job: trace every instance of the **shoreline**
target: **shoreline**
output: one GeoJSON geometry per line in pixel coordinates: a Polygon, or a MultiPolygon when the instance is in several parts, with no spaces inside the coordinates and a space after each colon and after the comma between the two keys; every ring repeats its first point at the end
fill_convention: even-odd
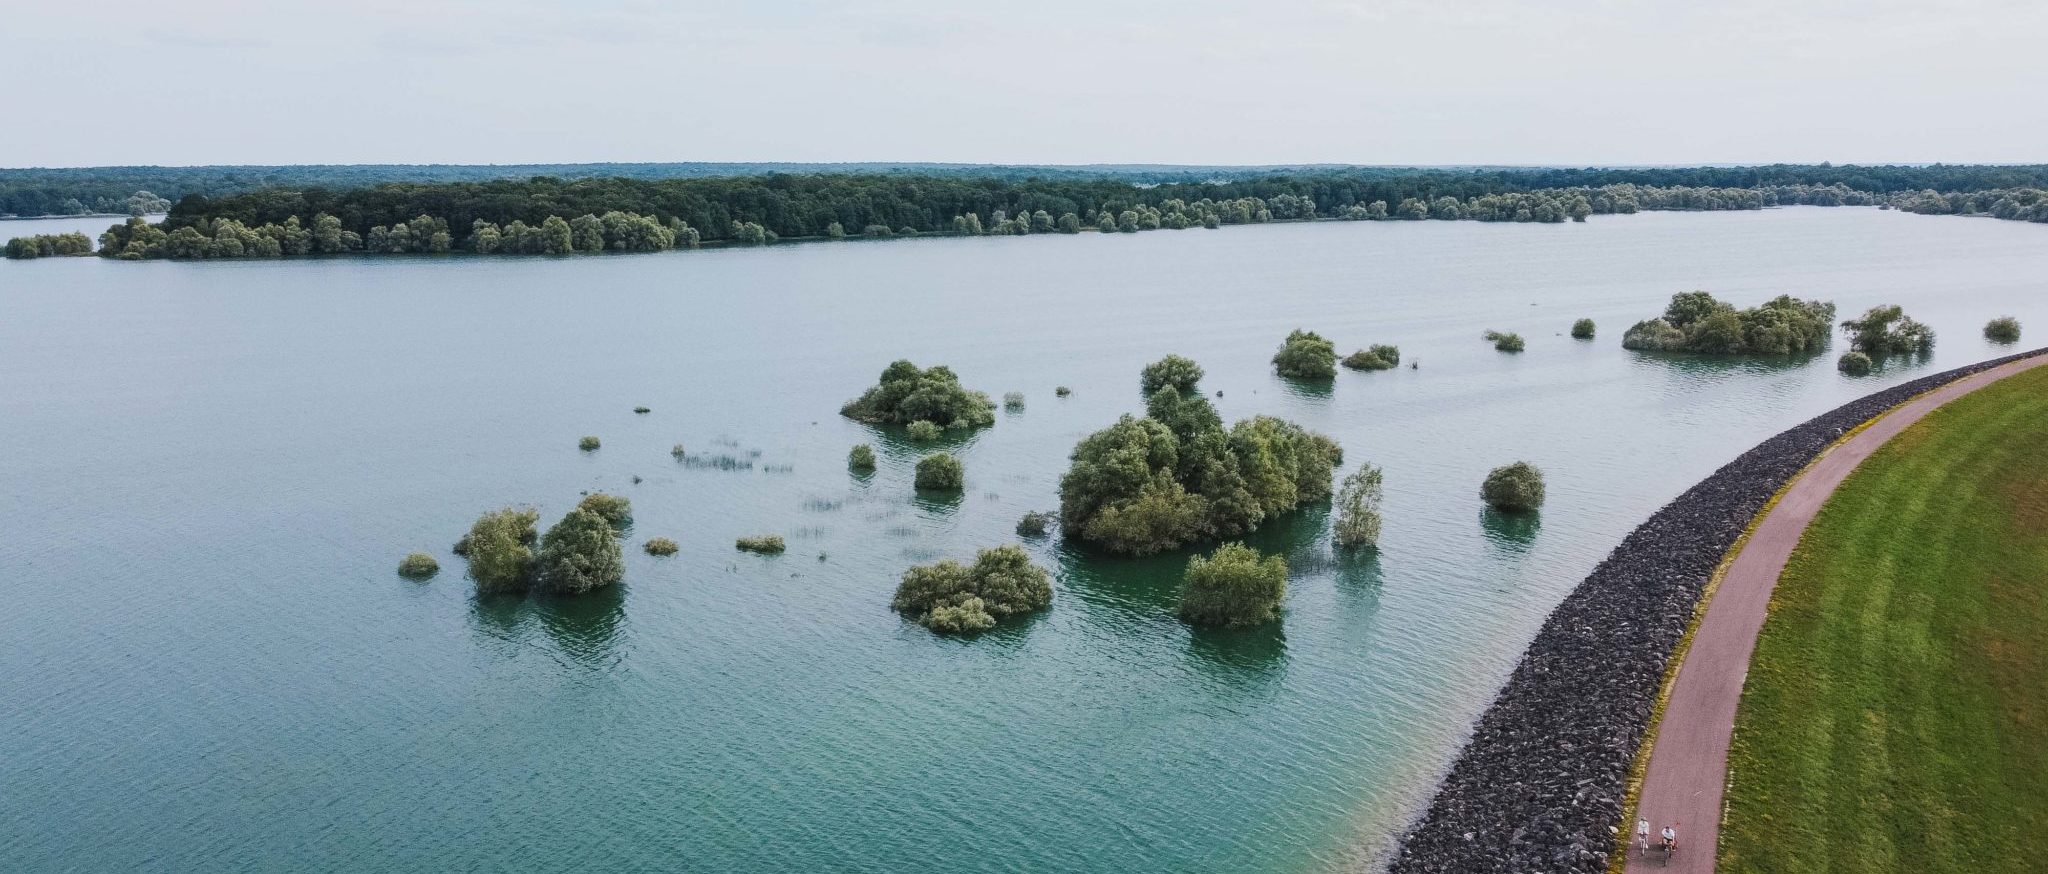
{"type": "Polygon", "coordinates": [[[1427,807],[1396,839],[1385,869],[1393,873],[1462,870],[1607,872],[1623,817],[1627,786],[1675,650],[1689,629],[1709,581],[1756,517],[1790,480],[1844,435],[1919,394],[2002,364],[2048,352],[2038,348],[1930,375],[1861,397],[1764,440],[1672,500],[1635,529],[1552,611],[1498,694],[1474,725],[1471,736],[1442,776],[1427,807]]]}

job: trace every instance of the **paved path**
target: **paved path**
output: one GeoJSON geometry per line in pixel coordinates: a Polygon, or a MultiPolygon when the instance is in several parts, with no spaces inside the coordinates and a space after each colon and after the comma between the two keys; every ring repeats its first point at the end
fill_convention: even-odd
{"type": "Polygon", "coordinates": [[[1894,409],[1850,439],[1828,450],[1791,485],[1737,554],[1712,597],[1679,670],[1654,743],[1636,813],[1624,820],[1632,837],[1637,817],[1650,820],[1652,845],[1662,827],[1676,822],[1680,849],[1665,868],[1655,854],[1640,857],[1631,838],[1627,871],[1714,872],[1730,737],[1749,662],[1774,587],[1802,533],[1830,494],[1859,464],[1885,442],[1942,404],[2010,375],[2048,363],[2048,354],[2013,362],[1957,380],[1894,409]]]}

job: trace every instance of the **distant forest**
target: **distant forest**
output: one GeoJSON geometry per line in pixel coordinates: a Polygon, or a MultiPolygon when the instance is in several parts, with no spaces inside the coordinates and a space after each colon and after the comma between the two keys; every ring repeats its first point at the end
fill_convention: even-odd
{"type": "Polygon", "coordinates": [[[130,211],[130,197],[144,191],[174,202],[193,195],[216,198],[260,190],[350,190],[395,183],[475,183],[545,177],[558,180],[600,179],[669,180],[746,177],[839,175],[913,177],[952,180],[1115,182],[1142,186],[1267,181],[1271,190],[1304,191],[1270,185],[1275,180],[1327,180],[1335,186],[1375,181],[1383,186],[1366,200],[1467,195],[1620,184],[1721,188],[1781,185],[1840,186],[1872,195],[1927,190],[1944,193],[2048,187],[2048,165],[2002,166],[1960,165],[1888,166],[1775,165],[1752,167],[1636,168],[1408,168],[1301,165],[1252,167],[1155,165],[1018,166],[898,162],[834,164],[752,163],[620,163],[500,165],[333,165],[51,168],[0,169],[0,216],[68,215],[130,211]]]}

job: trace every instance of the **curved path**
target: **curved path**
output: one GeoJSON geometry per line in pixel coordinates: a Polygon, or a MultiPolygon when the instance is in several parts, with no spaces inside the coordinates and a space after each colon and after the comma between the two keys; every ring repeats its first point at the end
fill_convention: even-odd
{"type": "Polygon", "coordinates": [[[2008,363],[1965,377],[1919,396],[1886,413],[1847,440],[1827,450],[1788,487],[1733,558],[1712,597],[1677,674],[1656,734],[1635,814],[1624,820],[1631,833],[1638,818],[1650,821],[1653,845],[1660,828],[1676,822],[1681,850],[1664,866],[1656,854],[1643,857],[1631,837],[1626,871],[1714,872],[1731,734],[1750,659],[1776,582],[1807,526],[1832,492],[1861,462],[1892,437],[1947,402],[2010,375],[2048,363],[2048,353],[2008,363]]]}

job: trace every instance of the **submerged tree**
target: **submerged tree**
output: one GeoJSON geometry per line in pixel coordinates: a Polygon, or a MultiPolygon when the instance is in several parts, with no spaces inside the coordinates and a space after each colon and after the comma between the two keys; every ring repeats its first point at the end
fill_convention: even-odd
{"type": "Polygon", "coordinates": [[[1575,339],[1593,339],[1595,335],[1595,321],[1589,318],[1582,318],[1575,321],[1570,330],[1570,336],[1575,339]]]}
{"type": "Polygon", "coordinates": [[[1623,348],[1650,351],[1678,351],[1720,355],[1777,355],[1814,353],[1828,345],[1835,309],[1833,303],[1801,300],[1785,294],[1747,310],[1739,310],[1703,291],[1675,294],[1662,317],[1637,323],[1624,333],[1623,348]]]}
{"type": "Polygon", "coordinates": [[[1492,470],[1483,482],[1481,492],[1482,499],[1491,507],[1506,512],[1523,512],[1540,507],[1545,498],[1545,486],[1543,474],[1539,469],[1525,462],[1518,461],[1492,470]]]}
{"type": "Polygon", "coordinates": [[[1365,349],[1359,350],[1344,359],[1341,363],[1347,368],[1357,370],[1382,370],[1396,368],[1400,361],[1400,353],[1397,346],[1377,344],[1365,349]]]}
{"type": "Polygon", "coordinates": [[[1494,345],[1495,350],[1516,353],[1524,351],[1525,345],[1523,338],[1518,334],[1510,332],[1502,332],[1490,330],[1484,333],[1483,337],[1494,345]]]}
{"type": "Polygon", "coordinates": [[[1115,425],[1084,438],[1073,450],[1070,468],[1061,481],[1061,525],[1068,534],[1119,553],[1150,554],[1211,537],[1236,537],[1253,529],[1266,518],[1329,496],[1331,474],[1343,453],[1332,440],[1276,418],[1256,416],[1225,429],[1207,399],[1165,387],[1148,399],[1147,417],[1124,416],[1115,425]]]}
{"type": "Polygon", "coordinates": [[[1260,624],[1277,618],[1286,590],[1287,564],[1280,556],[1262,557],[1258,551],[1241,543],[1230,543],[1217,548],[1210,557],[1194,556],[1189,560],[1185,574],[1179,612],[1182,618],[1196,625],[1232,627],[1260,624]]]}
{"type": "Polygon", "coordinates": [[[876,456],[870,444],[856,444],[849,452],[848,465],[851,470],[858,472],[870,472],[876,469],[876,456]]]}
{"type": "Polygon", "coordinates": [[[2021,327],[2019,322],[2016,318],[2008,316],[1991,319],[1986,325],[1983,332],[1986,339],[1992,342],[2002,344],[2010,344],[2018,342],[2021,336],[2021,327]]]}
{"type": "Polygon", "coordinates": [[[622,554],[616,532],[603,516],[579,507],[568,514],[542,537],[539,559],[539,577],[544,589],[557,594],[579,594],[616,583],[623,577],[624,567],[622,554]]]}
{"type": "Polygon", "coordinates": [[[438,563],[431,555],[421,552],[414,552],[407,555],[400,563],[398,567],[398,573],[403,576],[414,578],[421,578],[430,577],[437,573],[439,569],[438,563]]]}
{"type": "Polygon", "coordinates": [[[1931,328],[1906,316],[1899,305],[1887,305],[1870,308],[1861,318],[1844,320],[1841,324],[1843,331],[1850,336],[1853,350],[1869,356],[1874,360],[1895,354],[1926,353],[1932,350],[1935,337],[1931,328]]]}
{"type": "Polygon", "coordinates": [[[915,487],[920,490],[941,491],[959,491],[964,485],[964,468],[957,458],[948,453],[940,452],[921,459],[917,464],[914,481],[915,487]]]}
{"type": "Polygon", "coordinates": [[[943,365],[922,369],[907,360],[898,360],[883,371],[877,385],[843,407],[841,415],[872,424],[905,424],[922,420],[941,426],[983,427],[994,423],[994,405],[986,394],[965,389],[951,370],[943,365]]]}
{"type": "Polygon", "coordinates": [[[1381,529],[1382,471],[1374,465],[1365,464],[1344,479],[1334,501],[1337,517],[1334,529],[1336,543],[1345,547],[1376,546],[1381,529]]]}
{"type": "Polygon", "coordinates": [[[1337,358],[1333,344],[1313,332],[1297,329],[1289,334],[1274,357],[1273,362],[1279,375],[1286,378],[1312,380],[1330,379],[1334,377],[1337,358]]]}
{"type": "Polygon", "coordinates": [[[1204,374],[1203,369],[1191,359],[1175,354],[1170,354],[1159,360],[1146,366],[1141,373],[1141,393],[1149,395],[1164,387],[1170,386],[1185,394],[1193,392],[1204,374]]]}
{"type": "Polygon", "coordinates": [[[631,524],[632,514],[629,498],[601,492],[594,492],[584,497],[576,508],[594,513],[614,527],[621,527],[631,524]]]}
{"type": "Polygon", "coordinates": [[[942,633],[965,633],[993,628],[999,618],[1033,612],[1049,607],[1053,594],[1048,573],[1033,563],[1020,546],[1008,545],[979,551],[971,568],[950,560],[907,569],[891,602],[892,609],[917,622],[942,633]]]}
{"type": "Polygon", "coordinates": [[[480,595],[525,591],[532,582],[534,557],[531,548],[537,539],[536,527],[538,512],[529,508],[507,508],[483,514],[456,546],[455,552],[468,560],[470,574],[480,595]]]}

